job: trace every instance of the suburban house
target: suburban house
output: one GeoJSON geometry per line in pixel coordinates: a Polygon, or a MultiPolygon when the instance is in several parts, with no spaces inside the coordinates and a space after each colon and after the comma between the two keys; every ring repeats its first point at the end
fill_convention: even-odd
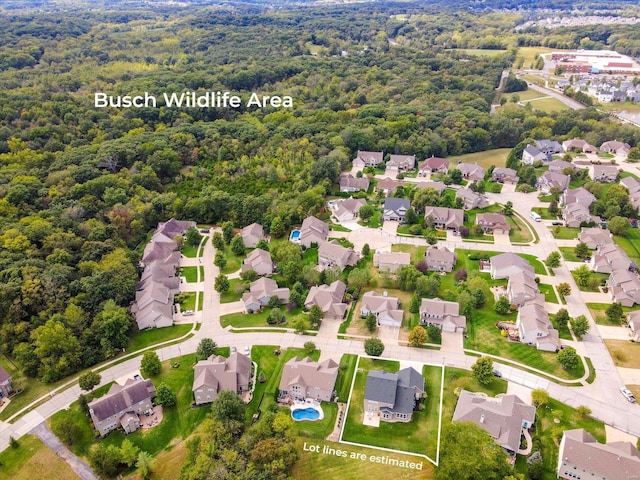
{"type": "Polygon", "coordinates": [[[597,165],[597,164],[590,167],[589,170],[590,176],[594,181],[598,181],[604,183],[612,183],[616,181],[618,177],[619,173],[618,168],[614,165],[597,165]]]}
{"type": "Polygon", "coordinates": [[[509,276],[522,270],[526,270],[533,274],[534,274],[534,269],[526,260],[516,254],[509,252],[493,256],[490,259],[490,273],[492,279],[501,279],[508,278],[509,276]]]}
{"type": "Polygon", "coordinates": [[[12,378],[10,374],[0,365],[0,398],[5,397],[3,398],[8,398],[13,391],[12,384],[12,378]]]}
{"type": "Polygon", "coordinates": [[[555,173],[550,171],[546,171],[539,177],[536,183],[537,188],[544,193],[549,193],[552,189],[556,189],[561,192],[565,190],[569,184],[570,180],[570,177],[561,173],[555,173]]]}
{"type": "Polygon", "coordinates": [[[497,213],[478,213],[476,216],[476,224],[480,226],[485,233],[504,234],[508,234],[510,231],[510,227],[506,218],[505,215],[497,213]]]}
{"type": "Polygon", "coordinates": [[[338,222],[350,221],[358,218],[359,214],[360,208],[366,204],[366,199],[355,199],[351,197],[350,198],[338,201],[331,205],[332,212],[332,217],[338,222]]]}
{"type": "Polygon", "coordinates": [[[356,177],[349,173],[342,173],[339,177],[339,184],[341,192],[348,192],[367,191],[370,185],[370,181],[368,177],[364,176],[360,178],[356,177]]]}
{"type": "Polygon", "coordinates": [[[602,246],[613,243],[612,235],[609,230],[595,227],[593,228],[585,228],[583,227],[577,238],[581,242],[585,243],[591,249],[595,249],[600,246],[602,246]]]}
{"type": "Polygon", "coordinates": [[[499,183],[510,184],[517,184],[519,181],[516,170],[510,168],[502,167],[496,167],[492,172],[491,180],[499,183]]]}
{"type": "Polygon", "coordinates": [[[630,479],[637,478],[640,471],[640,452],[631,442],[619,441],[606,444],[599,443],[593,436],[583,429],[564,430],[559,447],[557,471],[558,478],[568,480],[585,479],[630,479]]]}
{"type": "Polygon", "coordinates": [[[241,270],[243,272],[250,270],[254,270],[259,275],[269,275],[273,273],[273,263],[269,252],[258,248],[256,248],[248,254],[242,263],[241,270]]]}
{"type": "Polygon", "coordinates": [[[419,166],[418,173],[418,177],[424,177],[432,173],[440,173],[447,174],[449,170],[449,161],[443,158],[436,157],[432,156],[432,157],[427,159],[419,166]]]}
{"type": "Polygon", "coordinates": [[[137,380],[129,378],[123,386],[115,383],[110,387],[108,393],[88,403],[89,412],[95,428],[101,437],[120,426],[128,434],[134,432],[140,428],[141,424],[139,416],[153,409],[152,398],[156,397],[156,389],[150,380],[137,380]]]}
{"type": "Polygon", "coordinates": [[[243,294],[242,299],[246,312],[257,312],[264,306],[268,304],[270,299],[274,296],[278,297],[281,303],[285,304],[289,302],[289,298],[290,292],[289,288],[279,288],[276,281],[269,278],[263,277],[251,283],[249,291],[243,294]]]}
{"type": "Polygon", "coordinates": [[[404,221],[405,214],[410,207],[410,201],[405,199],[391,197],[387,197],[384,203],[383,212],[383,221],[397,221],[401,222],[404,221]]]}
{"type": "Polygon", "coordinates": [[[359,254],[355,252],[352,248],[345,248],[336,241],[335,240],[330,242],[324,241],[319,243],[318,254],[318,263],[321,270],[336,266],[342,271],[346,266],[355,266],[359,260],[359,254]]]}
{"type": "Polygon", "coordinates": [[[176,238],[185,235],[187,230],[191,227],[196,227],[195,222],[171,219],[166,222],[159,223],[150,241],[145,247],[140,265],[144,268],[141,279],[136,288],[136,298],[129,309],[134,316],[139,329],[159,328],[173,325],[174,294],[179,291],[180,279],[177,273],[181,256],[176,238]]]}
{"type": "Polygon", "coordinates": [[[382,272],[396,273],[397,270],[403,266],[410,265],[410,254],[401,252],[379,252],[375,251],[373,258],[373,266],[378,268],[382,272]]]}
{"type": "Polygon", "coordinates": [[[376,316],[378,325],[384,325],[396,327],[400,327],[403,319],[403,310],[399,308],[399,299],[395,297],[389,297],[386,291],[382,294],[371,291],[364,293],[361,301],[360,310],[360,316],[363,318],[372,313],[376,316]]]}
{"type": "Polygon", "coordinates": [[[241,230],[240,234],[242,238],[244,244],[246,248],[255,248],[260,240],[264,238],[264,231],[262,225],[256,223],[252,223],[241,230]]]}
{"type": "Polygon", "coordinates": [[[562,203],[566,205],[575,204],[579,204],[584,206],[588,208],[591,204],[597,200],[595,196],[583,187],[579,187],[575,189],[567,189],[562,193],[561,198],[562,203]]]}
{"type": "Polygon", "coordinates": [[[456,198],[461,198],[463,201],[463,208],[466,210],[470,209],[483,208],[489,205],[488,200],[482,195],[471,190],[467,188],[461,188],[456,191],[456,198]]]}
{"type": "Polygon", "coordinates": [[[560,348],[559,334],[557,330],[553,328],[546,311],[544,307],[544,295],[540,294],[534,299],[527,302],[519,309],[515,326],[518,331],[520,342],[536,347],[539,350],[555,352],[560,348]]]}
{"type": "Polygon", "coordinates": [[[375,167],[383,163],[384,153],[380,152],[358,151],[356,158],[352,162],[353,167],[362,168],[371,166],[375,167]]]}
{"type": "Polygon", "coordinates": [[[535,147],[546,154],[550,155],[554,154],[558,154],[562,152],[562,147],[559,142],[552,140],[545,139],[543,140],[538,140],[534,141],[535,147]]]}
{"type": "Polygon", "coordinates": [[[522,158],[522,163],[526,165],[532,165],[536,162],[541,162],[550,161],[550,156],[533,146],[527,145],[523,151],[522,158]]]}
{"type": "Polygon", "coordinates": [[[592,270],[598,273],[610,273],[616,270],[628,270],[632,267],[632,263],[626,253],[620,247],[613,243],[608,244],[597,247],[592,257],[589,265],[592,270]]]}
{"type": "Polygon", "coordinates": [[[571,171],[574,172],[578,169],[575,164],[562,160],[554,160],[549,163],[549,171],[557,173],[565,173],[566,169],[571,171]]]}
{"type": "Polygon", "coordinates": [[[632,195],[638,192],[640,192],[640,180],[637,179],[633,177],[629,176],[630,177],[621,178],[620,183],[628,189],[630,195],[632,195]]]}
{"type": "Polygon", "coordinates": [[[433,227],[440,229],[444,229],[458,231],[463,226],[464,220],[464,210],[451,208],[427,206],[425,209],[425,219],[433,221],[433,227]]]}
{"type": "Polygon", "coordinates": [[[309,309],[314,305],[318,305],[324,314],[324,319],[338,320],[342,320],[347,309],[347,304],[343,302],[344,296],[346,292],[346,286],[341,280],[337,280],[329,285],[312,286],[305,300],[305,308],[309,309]]]}
{"type": "Polygon", "coordinates": [[[562,148],[565,152],[576,151],[584,153],[597,153],[597,148],[584,140],[575,138],[577,139],[567,140],[562,143],[562,148]]]}
{"type": "Polygon", "coordinates": [[[535,420],[535,408],[523,402],[518,396],[511,394],[506,394],[498,398],[492,398],[462,389],[459,396],[452,420],[454,422],[472,422],[484,430],[494,439],[496,443],[511,455],[515,455],[520,449],[521,439],[524,430],[531,428],[535,420]]]}
{"type": "Polygon", "coordinates": [[[627,314],[627,324],[631,330],[631,334],[632,340],[636,342],[636,343],[640,342],[640,311],[634,311],[627,314]]]}
{"type": "Polygon", "coordinates": [[[391,154],[389,160],[386,164],[386,170],[401,172],[415,169],[415,155],[397,155],[391,154]]]}
{"type": "Polygon", "coordinates": [[[305,218],[300,229],[299,243],[307,248],[308,248],[313,244],[318,244],[323,241],[327,240],[329,229],[328,225],[315,217],[313,216],[305,218]]]}
{"type": "Polygon", "coordinates": [[[636,304],[640,304],[640,280],[637,274],[628,270],[614,270],[607,280],[608,291],[611,297],[613,302],[618,302],[626,307],[630,307],[636,304]]]}
{"type": "Polygon", "coordinates": [[[446,188],[446,186],[443,182],[439,181],[422,181],[424,182],[419,182],[415,184],[415,188],[418,189],[431,188],[437,191],[439,195],[443,195],[442,194],[446,188]]]}
{"type": "Polygon", "coordinates": [[[403,185],[403,182],[394,180],[387,177],[378,181],[375,187],[375,192],[383,192],[385,196],[393,195],[398,187],[403,185]]]}
{"type": "Polygon", "coordinates": [[[419,310],[421,325],[435,325],[443,331],[450,332],[455,332],[459,331],[464,332],[466,329],[466,317],[459,314],[459,304],[456,302],[444,301],[438,298],[431,299],[423,298],[419,310]]]}
{"type": "Polygon", "coordinates": [[[279,386],[279,402],[302,401],[308,399],[330,402],[334,396],[335,392],[334,389],[339,369],[338,365],[333,359],[328,359],[322,362],[317,362],[308,357],[304,358],[294,357],[287,362],[284,366],[279,386]]]}
{"type": "Polygon", "coordinates": [[[443,247],[429,246],[425,253],[425,259],[428,271],[447,272],[452,272],[457,262],[457,256],[455,252],[443,247]]]}
{"type": "Polygon", "coordinates": [[[455,168],[459,170],[462,174],[462,178],[467,180],[470,182],[476,182],[484,179],[484,168],[476,164],[474,164],[459,162],[455,168]]]}
{"type": "Polygon", "coordinates": [[[200,405],[210,403],[216,400],[221,391],[231,391],[241,395],[249,390],[249,385],[251,378],[251,369],[252,363],[250,358],[240,353],[232,353],[229,358],[215,355],[211,355],[208,359],[197,362],[194,368],[194,380],[192,389],[196,405],[200,405]]]}
{"type": "Polygon", "coordinates": [[[562,210],[562,217],[565,222],[565,225],[568,227],[578,228],[584,223],[588,223],[593,221],[588,207],[578,203],[574,203],[565,205],[562,210]]]}
{"type": "Polygon", "coordinates": [[[364,408],[365,416],[378,416],[380,420],[392,423],[397,422],[407,423],[411,421],[413,412],[425,394],[425,381],[423,376],[410,366],[395,373],[389,373],[384,371],[370,370],[367,375],[364,399],[364,408]]]}
{"type": "Polygon", "coordinates": [[[600,151],[611,154],[616,154],[621,156],[626,157],[631,147],[628,143],[620,142],[615,140],[613,141],[608,141],[603,143],[600,147],[600,151]]]}
{"type": "Polygon", "coordinates": [[[535,280],[535,275],[526,270],[522,270],[511,275],[509,278],[506,291],[506,295],[510,303],[519,307],[524,305],[527,301],[535,299],[539,292],[538,286],[535,280]]]}

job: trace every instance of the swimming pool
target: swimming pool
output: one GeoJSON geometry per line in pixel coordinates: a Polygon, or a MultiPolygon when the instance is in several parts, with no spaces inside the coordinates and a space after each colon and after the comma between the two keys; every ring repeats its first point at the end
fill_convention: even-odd
{"type": "Polygon", "coordinates": [[[290,240],[294,242],[299,242],[300,234],[300,230],[298,229],[296,229],[292,231],[290,236],[290,240]]]}
{"type": "Polygon", "coordinates": [[[301,421],[305,420],[312,421],[321,420],[324,418],[324,414],[320,405],[312,404],[306,403],[308,404],[296,404],[291,407],[291,414],[292,418],[296,421],[301,421]]]}

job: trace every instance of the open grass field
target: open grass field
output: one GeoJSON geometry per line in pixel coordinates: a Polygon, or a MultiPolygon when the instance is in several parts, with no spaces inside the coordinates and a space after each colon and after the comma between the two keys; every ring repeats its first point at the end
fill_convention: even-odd
{"type": "MultiPolygon", "coordinates": [[[[614,326],[618,326],[621,324],[618,322],[611,322],[607,319],[605,311],[610,304],[598,303],[586,303],[587,306],[594,320],[597,324],[614,326]]],[[[623,323],[626,323],[626,313],[640,309],[640,305],[635,305],[632,307],[623,307],[623,311],[625,315],[625,318],[623,319],[623,323]]]]}
{"type": "Polygon", "coordinates": [[[17,480],[34,480],[46,478],[48,480],[70,480],[79,478],[67,464],[63,459],[59,457],[41,442],[38,438],[33,435],[25,435],[19,441],[19,446],[17,449],[9,448],[0,453],[0,470],[2,478],[17,480]]]}
{"type": "MultiPolygon", "coordinates": [[[[380,456],[383,452],[369,448],[349,445],[342,445],[337,443],[324,441],[313,441],[314,446],[318,444],[321,452],[325,446],[335,449],[340,449],[348,452],[348,457],[352,454],[365,454],[367,460],[359,460],[331,455],[304,451],[304,443],[310,441],[300,438],[297,443],[299,458],[292,468],[291,477],[297,480],[315,480],[319,478],[349,480],[392,478],[396,480],[432,480],[435,467],[427,461],[422,461],[422,471],[380,464],[369,460],[370,456],[380,456]]],[[[390,453],[389,457],[395,459],[416,462],[417,458],[413,456],[390,453]]]]}
{"type": "Polygon", "coordinates": [[[629,340],[616,340],[608,339],[604,341],[616,366],[630,368],[640,368],[640,345],[629,340]]]}
{"type": "Polygon", "coordinates": [[[516,314],[499,315],[494,312],[492,308],[486,306],[474,312],[471,322],[467,321],[468,329],[468,337],[464,342],[465,348],[476,350],[516,361],[564,379],[573,379],[580,378],[584,373],[584,367],[581,361],[577,368],[567,372],[559,365],[555,353],[540,351],[533,346],[511,341],[501,335],[499,330],[495,325],[497,321],[516,321],[516,314]]]}
{"type": "Polygon", "coordinates": [[[440,391],[442,368],[435,366],[424,366],[422,373],[425,377],[425,382],[427,386],[427,397],[424,410],[414,412],[411,422],[405,423],[390,423],[381,421],[379,427],[371,427],[363,425],[364,395],[367,373],[371,370],[385,370],[389,372],[395,372],[399,370],[399,362],[375,360],[364,358],[360,358],[354,384],[349,403],[342,440],[355,443],[394,449],[428,456],[432,459],[436,459],[439,406],[440,391]]]}
{"type": "Polygon", "coordinates": [[[486,151],[467,154],[458,156],[448,157],[450,164],[454,165],[459,162],[476,163],[485,169],[489,168],[492,165],[499,167],[504,167],[506,164],[506,159],[511,149],[507,148],[495,149],[486,151]]]}
{"type": "MultiPolygon", "coordinates": [[[[70,417],[80,431],[77,442],[70,447],[77,455],[85,457],[92,448],[97,445],[120,445],[125,438],[129,439],[139,448],[154,456],[161,452],[170,445],[185,439],[196,429],[209,411],[208,407],[190,408],[194,398],[192,393],[194,354],[189,354],[162,363],[162,368],[158,376],[150,377],[156,386],[164,382],[177,397],[176,406],[164,409],[162,421],[152,429],[146,430],[141,430],[126,436],[119,431],[113,431],[106,437],[99,441],[94,438],[94,432],[92,423],[85,413],[81,411],[78,402],[74,402],[69,409],[60,411],[51,417],[50,422],[52,426],[66,417],[70,417]],[[172,363],[179,363],[179,368],[170,368],[172,363]]],[[[99,394],[105,393],[107,389],[99,389],[99,394]]]]}

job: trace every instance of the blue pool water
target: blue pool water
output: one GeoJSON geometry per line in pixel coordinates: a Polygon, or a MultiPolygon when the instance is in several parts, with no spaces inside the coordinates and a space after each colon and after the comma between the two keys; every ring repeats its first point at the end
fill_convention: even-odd
{"type": "Polygon", "coordinates": [[[304,420],[309,420],[314,421],[319,418],[319,412],[314,408],[306,408],[302,409],[297,409],[292,411],[292,415],[293,419],[297,421],[304,420]]]}
{"type": "Polygon", "coordinates": [[[293,230],[291,234],[291,240],[295,240],[299,239],[300,235],[300,231],[298,230],[293,230]]]}

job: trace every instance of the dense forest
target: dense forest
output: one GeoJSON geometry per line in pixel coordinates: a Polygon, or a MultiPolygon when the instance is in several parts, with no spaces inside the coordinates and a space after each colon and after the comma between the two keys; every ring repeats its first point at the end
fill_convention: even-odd
{"type": "Polygon", "coordinates": [[[420,159],[515,146],[525,138],[564,138],[580,135],[594,145],[615,138],[637,145],[638,129],[621,126],[593,110],[547,114],[507,105],[496,116],[489,113],[501,72],[513,63],[519,39],[511,30],[521,18],[516,14],[475,14],[459,12],[451,16],[426,12],[406,16],[406,7],[378,5],[260,12],[234,8],[133,10],[13,15],[4,17],[0,37],[0,349],[23,366],[25,373],[48,383],[113,355],[125,346],[132,324],[127,308],[134,295],[140,251],[157,222],[176,217],[210,223],[230,221],[238,228],[254,222],[286,228],[323,209],[325,194],[335,190],[337,176],[359,149],[416,155],[420,159]],[[94,92],[119,95],[189,90],[291,95],[294,108],[94,108],[94,92]],[[502,55],[469,58],[447,49],[458,46],[508,49],[502,55]]]}

